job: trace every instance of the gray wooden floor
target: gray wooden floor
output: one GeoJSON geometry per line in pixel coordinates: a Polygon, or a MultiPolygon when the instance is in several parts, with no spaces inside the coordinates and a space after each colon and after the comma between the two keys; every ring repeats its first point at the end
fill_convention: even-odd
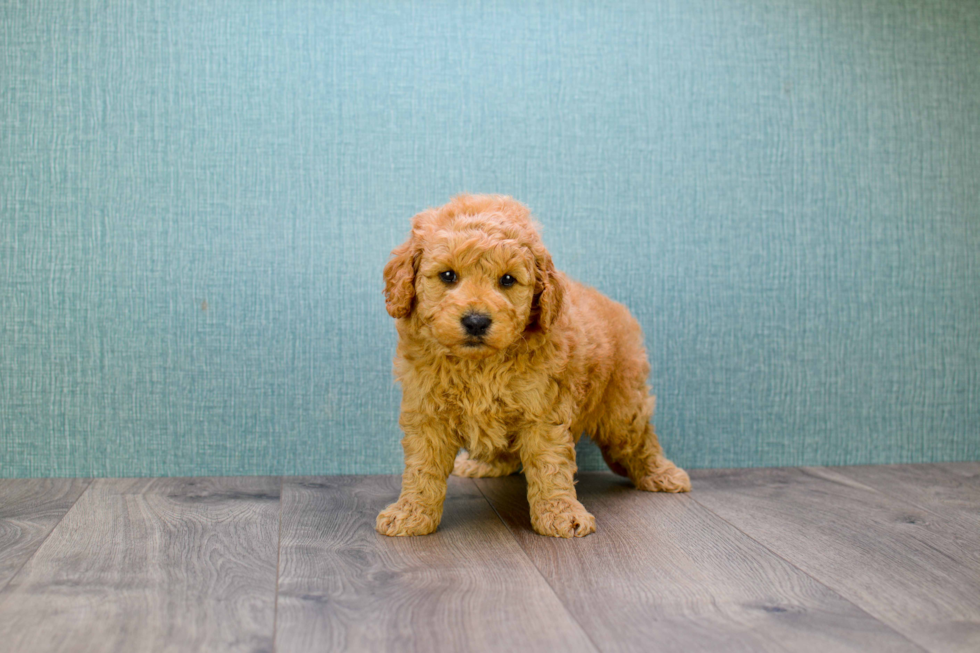
{"type": "Polygon", "coordinates": [[[436,534],[419,538],[384,538],[373,531],[375,515],[399,493],[397,477],[371,477],[0,480],[0,651],[460,651],[980,651],[980,462],[905,466],[697,471],[690,495],[658,495],[635,491],[623,480],[605,472],[580,475],[579,498],[596,515],[599,533],[580,540],[547,539],[531,532],[522,478],[451,480],[442,526],[436,534]]]}

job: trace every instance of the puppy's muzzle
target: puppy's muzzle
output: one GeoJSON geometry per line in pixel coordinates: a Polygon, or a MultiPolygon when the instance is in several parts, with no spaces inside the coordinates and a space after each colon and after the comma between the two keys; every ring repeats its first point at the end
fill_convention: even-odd
{"type": "Polygon", "coordinates": [[[468,313],[461,318],[461,323],[468,336],[475,337],[480,337],[485,336],[492,323],[491,318],[485,314],[477,313],[468,313]]]}

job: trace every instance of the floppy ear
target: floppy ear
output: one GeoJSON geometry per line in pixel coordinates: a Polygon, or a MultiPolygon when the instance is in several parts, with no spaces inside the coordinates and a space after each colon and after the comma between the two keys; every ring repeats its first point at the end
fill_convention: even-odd
{"type": "Polygon", "coordinates": [[[384,269],[386,307],[388,314],[395,318],[405,318],[411,314],[415,296],[414,284],[417,266],[421,251],[416,243],[415,230],[406,242],[394,249],[391,253],[391,257],[384,269]]]}
{"type": "Polygon", "coordinates": [[[536,323],[543,332],[549,331],[561,312],[564,296],[564,290],[563,283],[557,273],[549,254],[542,247],[540,251],[535,252],[535,271],[536,275],[535,288],[535,294],[532,306],[532,323],[536,323]]]}

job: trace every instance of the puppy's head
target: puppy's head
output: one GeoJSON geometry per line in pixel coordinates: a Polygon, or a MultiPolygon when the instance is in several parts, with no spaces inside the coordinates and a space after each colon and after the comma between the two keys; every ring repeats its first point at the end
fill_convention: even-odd
{"type": "Polygon", "coordinates": [[[544,247],[528,209],[510,197],[487,195],[460,195],[442,207],[425,211],[413,217],[411,235],[407,241],[395,249],[384,271],[387,310],[392,317],[406,319],[419,336],[430,340],[460,357],[482,358],[507,348],[526,335],[548,331],[559,315],[563,296],[563,288],[550,257],[544,247]]]}

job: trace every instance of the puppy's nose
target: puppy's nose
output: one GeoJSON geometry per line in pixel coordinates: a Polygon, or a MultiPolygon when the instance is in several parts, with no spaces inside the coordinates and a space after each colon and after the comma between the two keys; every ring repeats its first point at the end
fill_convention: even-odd
{"type": "Polygon", "coordinates": [[[492,322],[491,318],[487,315],[476,313],[471,313],[461,317],[461,323],[468,334],[472,336],[484,336],[492,322]]]}

